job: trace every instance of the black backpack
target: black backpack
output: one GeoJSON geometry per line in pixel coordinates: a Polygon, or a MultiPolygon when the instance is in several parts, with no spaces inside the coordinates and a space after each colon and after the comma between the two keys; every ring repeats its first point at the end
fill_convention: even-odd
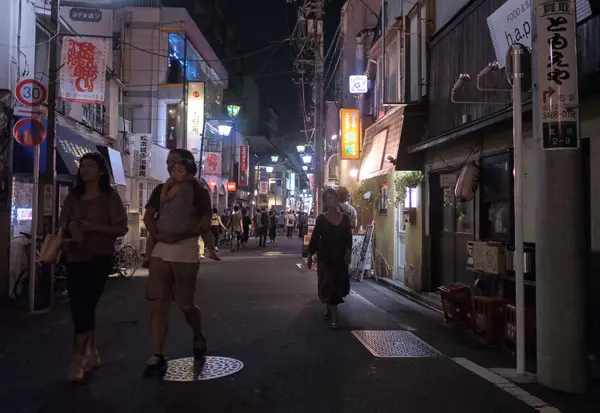
{"type": "Polygon", "coordinates": [[[262,212],[261,215],[261,223],[263,227],[264,227],[268,226],[269,222],[269,217],[267,213],[266,212],[262,212]]]}

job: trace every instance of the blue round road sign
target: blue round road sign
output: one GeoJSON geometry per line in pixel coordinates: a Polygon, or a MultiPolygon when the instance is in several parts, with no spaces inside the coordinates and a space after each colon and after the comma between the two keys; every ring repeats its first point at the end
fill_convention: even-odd
{"type": "Polygon", "coordinates": [[[30,118],[25,118],[18,121],[13,128],[13,135],[16,141],[22,145],[27,146],[36,146],[42,143],[46,137],[46,131],[44,126],[39,120],[30,118]]]}

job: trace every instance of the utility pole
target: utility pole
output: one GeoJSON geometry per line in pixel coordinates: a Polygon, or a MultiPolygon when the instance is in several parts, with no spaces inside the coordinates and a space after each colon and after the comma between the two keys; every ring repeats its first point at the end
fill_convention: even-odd
{"type": "Polygon", "coordinates": [[[315,105],[315,170],[314,174],[315,190],[314,200],[315,202],[315,214],[317,215],[322,211],[321,200],[321,195],[324,188],[324,132],[323,117],[324,113],[323,108],[324,95],[323,74],[323,10],[323,0],[315,0],[313,4],[314,8],[314,22],[313,27],[314,35],[315,77],[314,81],[315,105]]]}
{"type": "Polygon", "coordinates": [[[536,189],[536,255],[537,379],[542,384],[556,390],[573,393],[583,393],[586,389],[585,317],[584,296],[585,253],[582,166],[580,143],[576,40],[576,19],[575,2],[567,0],[535,0],[533,12],[534,33],[533,64],[534,70],[533,113],[536,189]]]}
{"type": "MultiPolygon", "coordinates": [[[[60,0],[52,0],[50,6],[50,27],[52,31],[49,46],[48,106],[45,171],[40,176],[38,203],[38,211],[44,212],[39,215],[42,217],[41,236],[56,232],[57,213],[56,202],[57,193],[56,176],[56,107],[58,80],[58,48],[60,25],[58,24],[59,16],[60,0]]],[[[51,308],[53,299],[53,265],[43,264],[44,286],[40,285],[40,291],[47,292],[48,302],[41,302],[42,308],[51,308]]]]}

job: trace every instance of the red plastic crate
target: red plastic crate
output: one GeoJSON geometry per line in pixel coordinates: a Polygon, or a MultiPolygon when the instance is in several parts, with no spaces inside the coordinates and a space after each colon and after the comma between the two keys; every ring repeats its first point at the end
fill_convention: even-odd
{"type": "Polygon", "coordinates": [[[461,284],[454,284],[450,285],[442,286],[439,288],[445,320],[457,324],[464,323],[468,321],[471,309],[471,294],[470,289],[467,285],[461,284]]]}
{"type": "Polygon", "coordinates": [[[505,300],[495,297],[477,296],[473,298],[473,306],[471,324],[474,332],[484,340],[487,344],[491,344],[500,340],[503,332],[504,320],[503,311],[506,304],[505,300]]]}
{"type": "MultiPolygon", "coordinates": [[[[507,305],[506,307],[503,333],[505,344],[512,350],[516,350],[516,307],[513,305],[507,305]]],[[[534,309],[526,308],[525,312],[526,346],[528,350],[534,350],[536,346],[536,314],[534,309]]]]}

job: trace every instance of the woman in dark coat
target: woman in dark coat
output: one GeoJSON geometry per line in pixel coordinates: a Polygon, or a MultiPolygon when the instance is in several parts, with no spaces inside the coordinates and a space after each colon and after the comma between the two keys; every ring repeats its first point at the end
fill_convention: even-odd
{"type": "Polygon", "coordinates": [[[318,291],[319,297],[327,307],[325,317],[331,318],[331,327],[335,329],[339,327],[338,305],[344,302],[343,298],[349,294],[350,290],[349,270],[348,268],[351,256],[352,240],[351,224],[348,216],[340,212],[338,207],[339,197],[336,191],[330,188],[324,191],[322,195],[324,213],[317,218],[308,248],[309,254],[307,265],[309,269],[313,266],[313,254],[317,254],[318,291]]]}

